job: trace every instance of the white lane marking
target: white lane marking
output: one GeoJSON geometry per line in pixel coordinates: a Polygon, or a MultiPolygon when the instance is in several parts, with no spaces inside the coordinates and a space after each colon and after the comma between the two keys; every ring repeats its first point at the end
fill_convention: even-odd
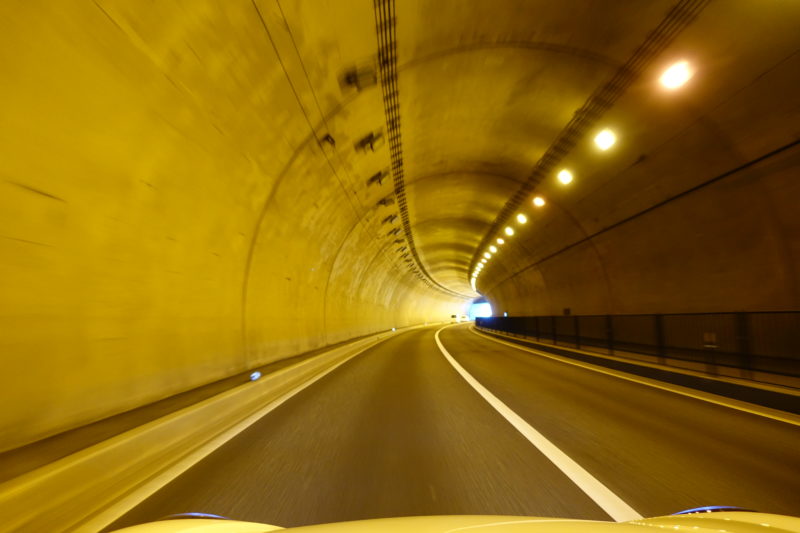
{"type": "Polygon", "coordinates": [[[442,344],[439,335],[442,330],[451,326],[446,326],[436,331],[435,336],[435,341],[443,355],[461,376],[500,414],[599,506],[616,521],[626,521],[642,519],[642,515],[637,512],[587,471],[558,448],[481,384],[456,361],[442,344]]]}
{"type": "Polygon", "coordinates": [[[365,346],[335,365],[274,400],[263,408],[176,463],[171,467],[117,502],[81,524],[74,531],[78,533],[95,533],[103,529],[145,500],[250,426],[297,394],[365,351],[385,341],[388,337],[365,346]]]}
{"type": "Polygon", "coordinates": [[[478,331],[471,327],[470,331],[480,337],[530,353],[560,362],[647,386],[721,406],[774,420],[796,426],[800,426],[800,416],[790,413],[738,400],[731,399],[711,393],[699,391],[678,385],[670,384],[652,379],[638,376],[621,371],[610,369],[537,350],[495,338],[478,331]]]}

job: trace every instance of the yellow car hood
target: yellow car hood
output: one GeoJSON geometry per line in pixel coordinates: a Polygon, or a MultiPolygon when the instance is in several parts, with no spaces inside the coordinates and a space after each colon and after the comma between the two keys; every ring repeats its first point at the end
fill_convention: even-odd
{"type": "MultiPolygon", "coordinates": [[[[622,523],[546,518],[502,516],[472,516],[468,515],[409,517],[343,522],[291,528],[287,530],[296,533],[364,533],[371,532],[406,533],[544,533],[660,533],[665,530],[682,533],[778,533],[789,532],[800,533],[800,518],[752,512],[721,512],[692,514],[651,518],[622,523]]],[[[278,526],[248,522],[225,520],[183,519],[148,523],[121,530],[117,533],[259,533],[281,530],[278,526]]]]}

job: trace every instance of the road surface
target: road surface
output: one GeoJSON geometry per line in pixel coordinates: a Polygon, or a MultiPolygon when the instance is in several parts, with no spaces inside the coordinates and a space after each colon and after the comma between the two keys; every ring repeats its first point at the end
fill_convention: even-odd
{"type": "MultiPolygon", "coordinates": [[[[203,512],[287,527],[356,519],[435,514],[493,514],[547,516],[609,520],[609,515],[474,390],[444,357],[433,338],[437,327],[407,331],[378,344],[290,399],[119,519],[109,530],[183,512],[203,512]]],[[[713,404],[549,359],[492,341],[461,325],[442,330],[440,341],[459,364],[507,406],[642,516],[661,515],[703,505],[734,505],[766,512],[800,515],[800,427],[713,404]]]]}

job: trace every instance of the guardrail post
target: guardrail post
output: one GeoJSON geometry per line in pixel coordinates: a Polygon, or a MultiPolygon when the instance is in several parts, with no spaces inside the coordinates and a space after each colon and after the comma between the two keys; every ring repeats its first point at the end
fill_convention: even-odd
{"type": "Polygon", "coordinates": [[[752,359],[750,338],[748,324],[748,314],[743,312],[735,313],[735,331],[737,351],[740,357],[740,361],[742,377],[752,379],[752,359]]]}
{"type": "Polygon", "coordinates": [[[557,345],[557,333],[556,318],[555,316],[551,316],[552,331],[553,345],[557,345]]]}
{"type": "Polygon", "coordinates": [[[654,325],[656,340],[656,347],[659,363],[666,364],[666,352],[664,342],[663,319],[662,315],[658,314],[654,314],[654,325]]]}

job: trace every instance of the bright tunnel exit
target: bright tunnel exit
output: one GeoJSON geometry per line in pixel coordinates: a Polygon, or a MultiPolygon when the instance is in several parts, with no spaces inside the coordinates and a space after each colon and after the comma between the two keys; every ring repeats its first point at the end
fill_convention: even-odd
{"type": "Polygon", "coordinates": [[[484,298],[478,298],[470,305],[468,313],[469,319],[473,320],[477,317],[488,317],[492,316],[492,308],[490,303],[484,298]]]}

